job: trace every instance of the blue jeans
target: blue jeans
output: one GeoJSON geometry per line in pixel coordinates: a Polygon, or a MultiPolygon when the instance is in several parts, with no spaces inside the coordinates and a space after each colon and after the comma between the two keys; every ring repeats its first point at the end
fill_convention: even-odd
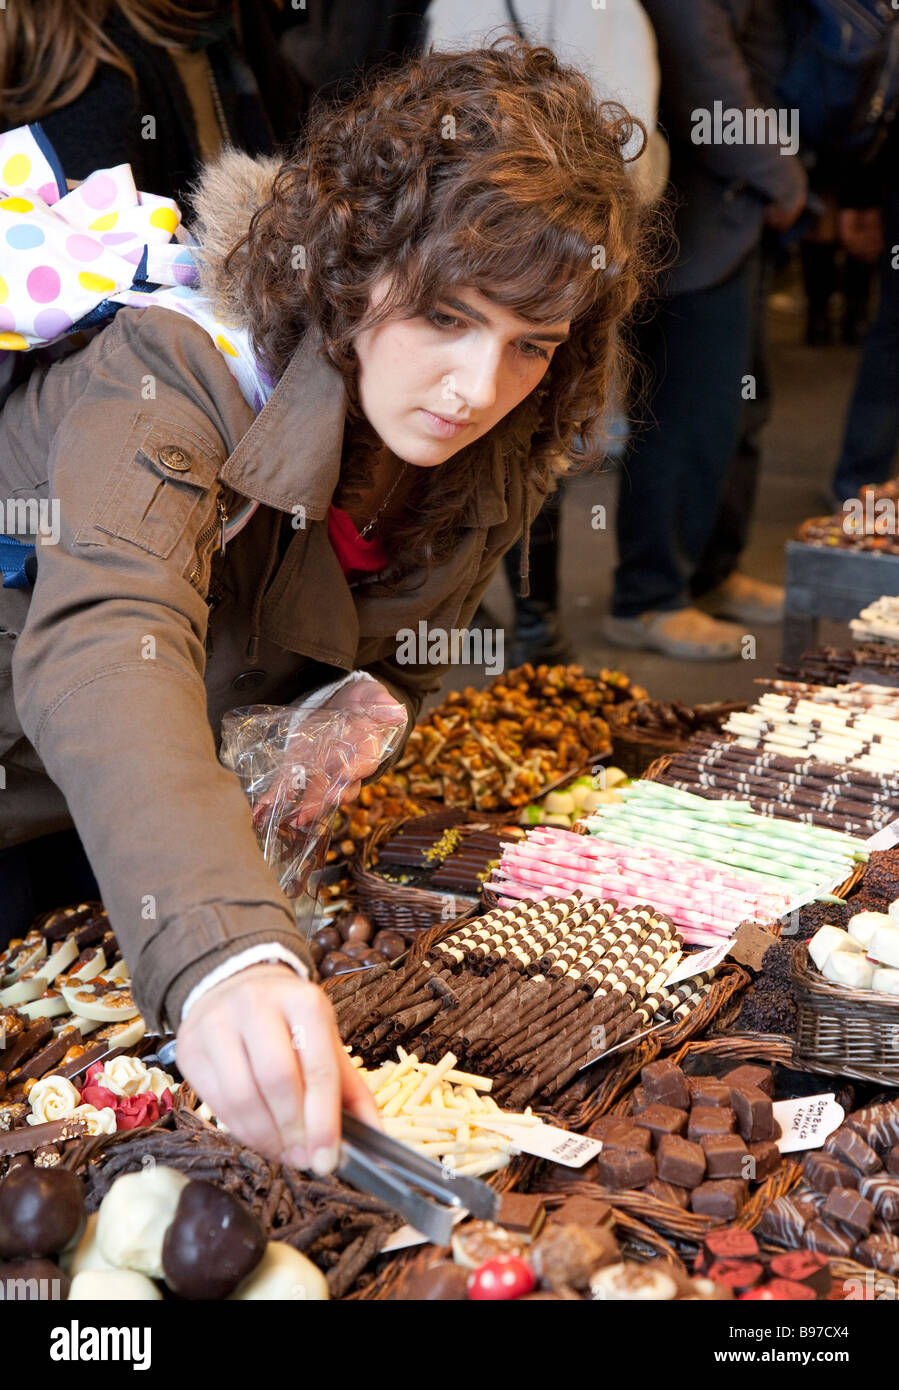
{"type": "MultiPolygon", "coordinates": [[[[719,563],[713,553],[720,510],[739,480],[732,476],[743,417],[742,378],[752,371],[753,329],[759,298],[761,255],[756,249],[724,284],[663,300],[652,320],[639,329],[637,348],[647,368],[646,399],[623,464],[616,525],[619,557],[611,610],[616,617],[632,617],[649,610],[671,611],[688,605],[699,589],[700,572],[708,587],[726,577],[736,558],[719,563]]],[[[742,523],[754,489],[754,478],[740,509],[742,523]]],[[[733,537],[724,542],[726,548],[734,550],[733,537]]]]}
{"type": "Polygon", "coordinates": [[[849,410],[841,456],[833,477],[833,489],[840,503],[857,495],[863,484],[884,482],[892,476],[899,438],[899,269],[893,269],[894,248],[899,247],[899,193],[899,188],[889,194],[884,205],[885,250],[879,270],[879,303],[876,316],[867,335],[849,410]]]}

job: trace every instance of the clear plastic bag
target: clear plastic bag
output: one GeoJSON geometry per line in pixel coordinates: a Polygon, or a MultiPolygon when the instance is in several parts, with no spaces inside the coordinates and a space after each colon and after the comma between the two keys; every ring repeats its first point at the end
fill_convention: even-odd
{"type": "Polygon", "coordinates": [[[376,703],[363,707],[307,709],[302,706],[253,706],[229,711],[223,719],[220,760],[237,774],[249,799],[260,847],[286,896],[294,901],[299,926],[311,932],[319,884],[319,873],[325,863],[340,798],[354,782],[370,775],[399,744],[405,725],[405,711],[399,723],[395,705],[380,707],[376,703]]]}

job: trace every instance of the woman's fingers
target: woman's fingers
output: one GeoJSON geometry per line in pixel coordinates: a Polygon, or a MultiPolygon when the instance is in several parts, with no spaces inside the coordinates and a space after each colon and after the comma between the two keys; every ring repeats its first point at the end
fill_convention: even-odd
{"type": "Polygon", "coordinates": [[[262,1014],[257,1012],[248,1017],[244,1039],[244,1044],[254,1076],[277,1128],[278,1138],[276,1152],[280,1154],[289,1150],[296,1154],[303,1154],[302,1167],[306,1162],[306,1136],[304,1116],[304,1085],[298,1052],[285,1019],[279,1011],[262,1014]]]}
{"type": "Polygon", "coordinates": [[[278,1128],[259,1086],[246,1051],[240,1028],[228,1016],[218,1016],[215,1023],[207,1017],[202,1038],[198,1039],[197,1066],[192,1062],[190,1040],[186,1048],[179,1048],[179,1059],[183,1058],[182,1070],[189,1080],[196,1076],[198,1092],[221,1121],[243,1142],[262,1153],[275,1154],[281,1148],[278,1128]],[[209,1039],[206,1031],[211,1025],[214,1032],[214,1047],[206,1046],[209,1039]]]}
{"type": "Polygon", "coordinates": [[[376,1128],[381,1128],[380,1116],[372,1094],[345,1052],[341,1047],[339,1060],[343,1107],[360,1120],[376,1128]]]}
{"type": "Polygon", "coordinates": [[[339,1160],[341,1087],[338,1055],[341,1049],[329,1003],[316,985],[306,985],[304,994],[292,993],[286,1001],[285,1013],[299,1054],[305,1087],[304,1110],[306,1145],[312,1170],[323,1174],[333,1171],[339,1160]]]}

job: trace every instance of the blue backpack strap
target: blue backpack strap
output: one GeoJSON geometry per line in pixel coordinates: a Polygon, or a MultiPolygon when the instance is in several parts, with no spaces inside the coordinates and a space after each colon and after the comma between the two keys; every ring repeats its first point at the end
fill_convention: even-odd
{"type": "Polygon", "coordinates": [[[28,588],[33,585],[36,568],[36,558],[30,565],[27,561],[36,556],[35,546],[6,535],[0,535],[0,568],[3,578],[3,587],[12,588],[28,588]]]}

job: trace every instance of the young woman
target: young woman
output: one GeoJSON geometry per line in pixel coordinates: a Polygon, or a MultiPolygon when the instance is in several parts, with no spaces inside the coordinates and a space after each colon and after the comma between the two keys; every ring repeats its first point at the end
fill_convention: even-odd
{"type": "MultiPolygon", "coordinates": [[[[590,439],[622,370],[621,325],[639,294],[642,224],[623,153],[634,127],[621,108],[598,105],[586,80],[544,49],[504,41],[484,51],[429,55],[379,80],[341,108],[319,112],[295,155],[282,165],[229,152],[207,169],[196,198],[200,288],[123,310],[85,349],[32,375],[9,399],[0,418],[0,497],[42,496],[60,505],[60,543],[38,546],[36,587],[0,590],[0,626],[11,635],[0,676],[0,751],[7,787],[0,799],[0,843],[15,844],[75,823],[132,972],[136,1000],[151,1028],[177,1028],[182,1072],[244,1142],[325,1172],[336,1163],[340,1103],[371,1116],[371,1103],[342,1052],[329,1004],[313,981],[291,911],[257,849],[243,792],[215,755],[221,715],[236,704],[288,702],[349,672],[366,674],[329,692],[328,704],[412,720],[444,671],[397,661],[400,628],[465,628],[504,553],[527,528],[576,438],[590,439]]],[[[356,782],[378,769],[360,742],[356,782]]]]}

